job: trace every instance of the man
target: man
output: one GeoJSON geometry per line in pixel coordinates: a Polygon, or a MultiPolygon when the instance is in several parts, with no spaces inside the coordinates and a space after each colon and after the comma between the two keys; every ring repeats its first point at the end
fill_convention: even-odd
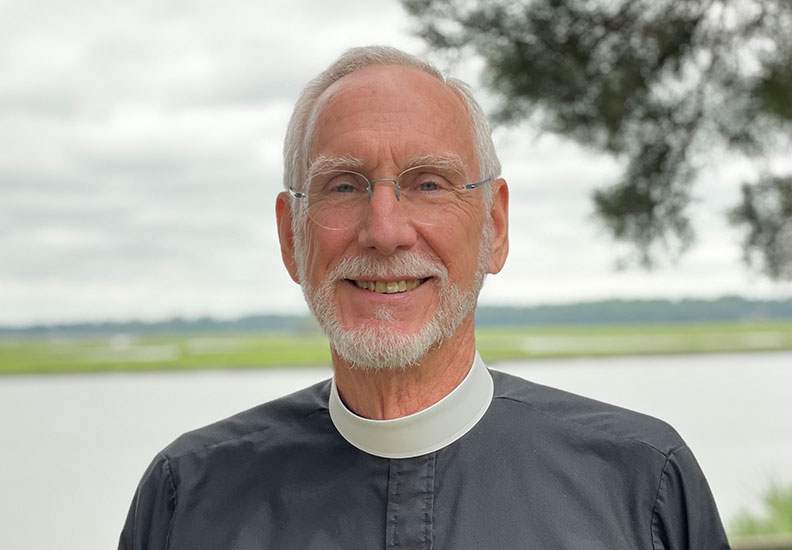
{"type": "Polygon", "coordinates": [[[276,209],[283,261],[330,340],[334,373],[333,379],[180,437],[155,458],[141,481],[120,539],[121,549],[454,549],[712,549],[728,547],[708,486],[687,446],[671,428],[661,421],[487,370],[474,348],[474,307],[485,275],[501,270],[508,252],[508,193],[482,112],[463,83],[445,78],[420,60],[389,48],[352,49],[306,87],[296,106],[288,130],[285,149],[285,190],[277,199],[276,209]]]}

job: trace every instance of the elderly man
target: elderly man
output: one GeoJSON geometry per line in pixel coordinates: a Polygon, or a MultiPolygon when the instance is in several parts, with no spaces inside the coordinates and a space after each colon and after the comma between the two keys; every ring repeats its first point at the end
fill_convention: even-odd
{"type": "Polygon", "coordinates": [[[277,199],[276,210],[283,261],[330,340],[334,379],[182,436],[156,457],[139,486],[118,546],[123,549],[436,549],[712,549],[728,547],[711,494],[690,450],[672,429],[661,421],[488,370],[475,350],[474,309],[485,275],[500,271],[508,254],[508,193],[483,114],[466,87],[415,58],[389,48],[373,47],[351,50],[306,87],[294,110],[285,143],[285,190],[277,199]]]}

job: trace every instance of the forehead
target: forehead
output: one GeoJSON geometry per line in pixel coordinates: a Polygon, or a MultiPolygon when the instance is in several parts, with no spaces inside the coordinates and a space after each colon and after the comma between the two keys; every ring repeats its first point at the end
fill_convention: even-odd
{"type": "Polygon", "coordinates": [[[454,91],[434,76],[414,68],[388,65],[367,67],[342,78],[328,88],[317,101],[309,130],[308,151],[308,162],[320,156],[349,156],[360,158],[372,168],[384,163],[392,163],[399,166],[415,156],[451,153],[462,158],[471,170],[478,170],[473,148],[471,120],[464,103],[454,91]]]}

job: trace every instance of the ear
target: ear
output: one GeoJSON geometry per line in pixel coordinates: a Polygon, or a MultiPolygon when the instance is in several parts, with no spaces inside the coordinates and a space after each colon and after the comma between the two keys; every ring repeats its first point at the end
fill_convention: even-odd
{"type": "Polygon", "coordinates": [[[509,251],[508,234],[508,186],[504,179],[500,178],[493,183],[493,201],[490,213],[494,233],[488,271],[493,274],[498,273],[504,266],[509,251]]]}
{"type": "Polygon", "coordinates": [[[298,275],[297,264],[295,260],[294,249],[294,237],[292,227],[292,215],[290,197],[285,191],[278,194],[276,201],[276,218],[282,258],[285,266],[291,277],[295,282],[300,283],[298,275]]]}

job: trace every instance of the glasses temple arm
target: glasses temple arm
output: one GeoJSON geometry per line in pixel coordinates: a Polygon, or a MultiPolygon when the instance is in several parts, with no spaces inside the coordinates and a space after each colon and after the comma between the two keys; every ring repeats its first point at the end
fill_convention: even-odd
{"type": "Polygon", "coordinates": [[[493,181],[493,178],[487,178],[483,180],[475,183],[471,183],[461,186],[465,189],[474,189],[492,181],[493,181]]]}

